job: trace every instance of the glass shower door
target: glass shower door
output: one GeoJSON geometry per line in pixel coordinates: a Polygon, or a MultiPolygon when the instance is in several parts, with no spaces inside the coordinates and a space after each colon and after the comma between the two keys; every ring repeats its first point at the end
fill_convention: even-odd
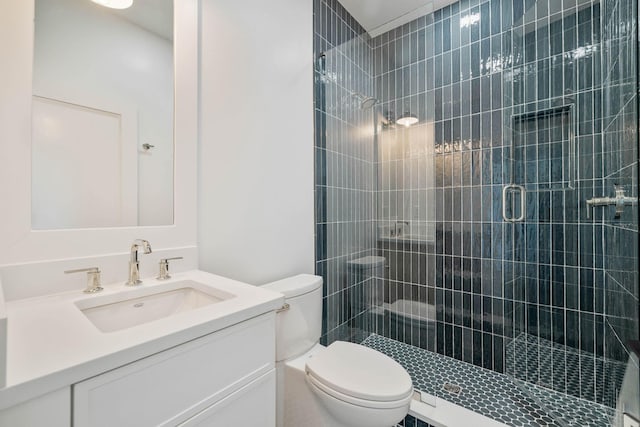
{"type": "Polygon", "coordinates": [[[523,393],[537,401],[560,425],[608,425],[613,412],[627,357],[624,341],[638,337],[637,305],[638,285],[637,137],[636,2],[624,0],[606,0],[571,3],[536,1],[514,2],[514,23],[510,33],[511,51],[504,80],[503,104],[510,113],[503,121],[506,144],[505,159],[508,178],[503,199],[505,239],[504,276],[505,294],[512,295],[513,333],[505,348],[505,369],[523,393]],[[629,203],[621,208],[620,190],[622,186],[629,203]]]}

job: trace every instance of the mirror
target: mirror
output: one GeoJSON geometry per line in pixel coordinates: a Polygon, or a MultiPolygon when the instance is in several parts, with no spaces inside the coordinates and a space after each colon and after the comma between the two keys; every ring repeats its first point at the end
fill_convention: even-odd
{"type": "Polygon", "coordinates": [[[130,8],[121,10],[111,9],[87,0],[35,0],[34,65],[33,69],[31,205],[32,230],[82,228],[171,225],[174,220],[174,96],[173,0],[135,0],[130,8]]]}

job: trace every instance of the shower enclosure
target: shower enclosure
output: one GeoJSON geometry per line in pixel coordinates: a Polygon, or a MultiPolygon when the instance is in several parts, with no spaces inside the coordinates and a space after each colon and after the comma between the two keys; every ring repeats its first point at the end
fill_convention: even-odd
{"type": "MultiPolygon", "coordinates": [[[[491,370],[512,382],[516,394],[546,414],[548,425],[618,425],[623,408],[616,409],[625,373],[638,369],[630,341],[638,340],[638,139],[637,0],[462,0],[383,33],[368,34],[337,0],[315,0],[316,272],[325,279],[323,341],[346,340],[361,342],[373,336],[428,351],[491,370]],[[400,117],[414,117],[418,123],[403,127],[400,117]]],[[[439,387],[437,393],[446,400],[452,393],[439,387]]]]}

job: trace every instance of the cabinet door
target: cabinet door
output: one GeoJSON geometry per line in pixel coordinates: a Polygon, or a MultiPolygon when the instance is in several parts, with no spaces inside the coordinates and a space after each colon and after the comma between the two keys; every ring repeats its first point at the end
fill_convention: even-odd
{"type": "Polygon", "coordinates": [[[276,395],[275,388],[276,384],[275,369],[237,391],[183,423],[179,427],[217,427],[240,426],[275,427],[275,403],[276,395]]]}
{"type": "Polygon", "coordinates": [[[79,383],[74,386],[74,427],[117,427],[175,426],[217,402],[273,369],[275,365],[275,316],[270,313],[233,326],[79,383]]]}
{"type": "Polygon", "coordinates": [[[9,408],[0,412],[0,426],[21,427],[43,426],[52,427],[69,427],[71,424],[71,387],[67,387],[9,408]]]}

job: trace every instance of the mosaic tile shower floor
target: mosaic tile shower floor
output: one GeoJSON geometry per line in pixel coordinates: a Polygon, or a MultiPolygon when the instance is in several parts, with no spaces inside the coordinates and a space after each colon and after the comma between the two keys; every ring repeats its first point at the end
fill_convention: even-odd
{"type": "Polygon", "coordinates": [[[615,402],[616,390],[622,382],[624,376],[626,364],[598,357],[590,353],[571,348],[545,339],[522,333],[505,346],[506,373],[518,379],[542,386],[544,391],[549,389],[599,403],[615,402]]]}
{"type": "Polygon", "coordinates": [[[415,388],[481,414],[510,426],[519,427],[536,427],[540,426],[559,427],[565,426],[588,427],[608,427],[613,410],[607,407],[588,401],[533,385],[527,385],[527,393],[546,404],[553,402],[553,413],[564,414],[562,424],[555,421],[532,397],[528,397],[508,376],[467,363],[374,334],[365,339],[362,344],[388,355],[400,363],[411,375],[415,388]],[[461,386],[462,391],[457,395],[444,391],[443,386],[446,382],[461,386]]]}

